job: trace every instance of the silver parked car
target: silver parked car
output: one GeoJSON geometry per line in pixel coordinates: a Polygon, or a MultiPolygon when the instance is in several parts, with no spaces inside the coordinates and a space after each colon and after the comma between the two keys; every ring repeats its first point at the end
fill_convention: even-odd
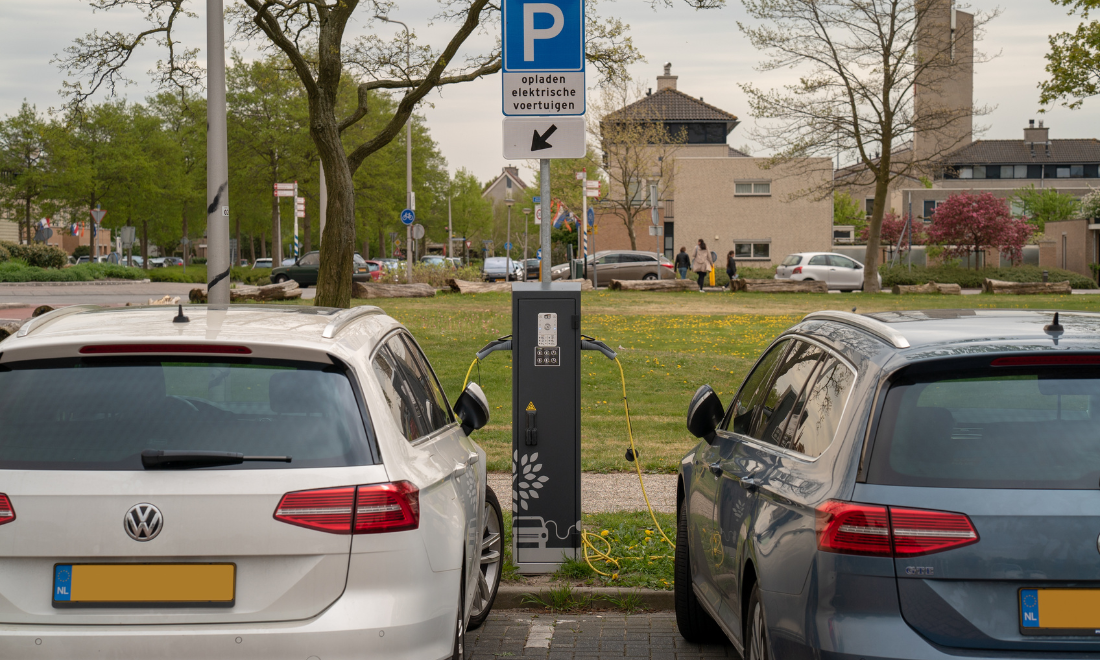
{"type": "MultiPolygon", "coordinates": [[[[605,285],[612,280],[651,280],[676,278],[672,263],[663,255],[653,252],[625,250],[614,250],[612,251],[601,251],[587,258],[587,277],[591,282],[597,273],[600,285],[605,285]]],[[[556,279],[568,276],[568,263],[553,267],[552,275],[556,279]]]]}
{"type": "Polygon", "coordinates": [[[465,631],[487,618],[499,581],[503,549],[500,504],[486,484],[485,453],[468,435],[488,422],[488,405],[474,383],[451,406],[427,359],[407,329],[374,306],[349,309],[233,305],[229,310],[186,307],[104,308],[77,304],[34,318],[0,346],[0,658],[23,658],[39,647],[51,657],[162,658],[462,658],[465,631]]]}
{"type": "MultiPolygon", "coordinates": [[[[830,289],[848,291],[863,290],[864,265],[846,256],[834,253],[814,252],[789,254],[777,268],[773,279],[799,281],[824,281],[830,289]]],[[[881,275],[877,275],[880,288],[881,286],[881,275]]]]}

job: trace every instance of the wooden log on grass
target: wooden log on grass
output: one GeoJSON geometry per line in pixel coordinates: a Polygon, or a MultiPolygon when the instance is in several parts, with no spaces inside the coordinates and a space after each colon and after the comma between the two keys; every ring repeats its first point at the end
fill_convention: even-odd
{"type": "Polygon", "coordinates": [[[1072,288],[1068,281],[1058,282],[1012,282],[989,279],[983,281],[982,292],[998,295],[1007,295],[1064,294],[1072,294],[1072,288]]]}
{"type": "Polygon", "coordinates": [[[436,289],[428,283],[400,284],[365,283],[353,282],[353,297],[363,299],[386,298],[408,298],[431,297],[436,295],[436,289]]]}
{"type": "Polygon", "coordinates": [[[0,319],[0,341],[1,341],[11,335],[14,335],[25,322],[25,320],[4,319],[0,319]]]}
{"type": "Polygon", "coordinates": [[[943,284],[931,282],[919,285],[893,285],[892,290],[893,294],[897,295],[912,294],[930,294],[953,295],[961,295],[961,285],[952,283],[943,284]]]}
{"type": "Polygon", "coordinates": [[[454,278],[446,280],[453,292],[463,293],[511,292],[513,286],[508,282],[480,282],[459,280],[454,278]]]}
{"type": "MultiPolygon", "coordinates": [[[[302,291],[297,282],[292,279],[285,282],[261,286],[241,285],[230,289],[230,298],[231,302],[286,300],[298,298],[302,295],[302,291]]],[[[194,304],[204,304],[208,302],[207,289],[195,288],[189,292],[189,301],[194,304]]]]}
{"type": "Polygon", "coordinates": [[[698,285],[695,281],[684,279],[652,280],[623,280],[611,279],[607,288],[614,290],[643,291],[682,291],[698,289],[698,285]]]}
{"type": "Polygon", "coordinates": [[[772,293],[828,293],[828,288],[825,282],[808,280],[802,281],[767,279],[751,279],[741,278],[733,281],[733,291],[772,293]]]}

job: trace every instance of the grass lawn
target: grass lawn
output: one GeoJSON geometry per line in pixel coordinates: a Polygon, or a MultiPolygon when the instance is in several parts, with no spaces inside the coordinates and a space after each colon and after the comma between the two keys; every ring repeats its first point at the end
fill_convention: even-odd
{"type": "MultiPolygon", "coordinates": [[[[727,402],[758,355],[776,335],[810,312],[821,309],[872,311],[954,307],[1100,310],[1100,295],[1032,296],[896,296],[889,294],[798,294],[602,292],[585,292],[582,297],[582,332],[601,339],[619,352],[625,373],[636,442],[645,471],[673,472],[681,456],[696,442],[684,429],[688,399],[701,384],[709,383],[727,402]]],[[[409,327],[424,348],[452,401],[458,394],[474,353],[492,339],[511,332],[510,293],[470,295],[442,294],[432,299],[355,300],[355,304],[376,304],[409,327]]],[[[582,353],[582,470],[602,472],[634,470],[624,457],[628,444],[618,367],[597,352],[582,353]]],[[[490,471],[510,471],[511,359],[507,353],[493,353],[470,376],[481,383],[491,405],[491,423],[475,435],[488,452],[490,471]]]]}

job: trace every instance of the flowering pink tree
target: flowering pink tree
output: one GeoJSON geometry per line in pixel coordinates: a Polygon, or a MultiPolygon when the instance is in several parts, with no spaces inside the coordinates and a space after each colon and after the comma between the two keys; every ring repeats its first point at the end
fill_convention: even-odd
{"type": "Polygon", "coordinates": [[[950,197],[936,208],[931,225],[927,231],[929,241],[944,247],[944,254],[953,257],[965,257],[988,248],[996,248],[1016,264],[1021,259],[1023,249],[1034,228],[1022,219],[1013,218],[1008,201],[986,192],[981,194],[961,193],[950,197]]]}
{"type": "MultiPolygon", "coordinates": [[[[895,213],[889,212],[884,215],[881,227],[880,239],[882,247],[895,247],[905,231],[906,220],[909,216],[900,217],[895,213]]],[[[922,244],[925,238],[921,222],[913,222],[912,231],[912,245],[922,244]]],[[[869,235],[869,227],[864,227],[861,231],[861,238],[867,242],[869,235]]]]}

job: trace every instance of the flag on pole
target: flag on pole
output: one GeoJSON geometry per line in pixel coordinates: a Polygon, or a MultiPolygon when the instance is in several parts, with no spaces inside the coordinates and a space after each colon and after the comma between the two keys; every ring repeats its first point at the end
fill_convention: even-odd
{"type": "Polygon", "coordinates": [[[79,223],[73,222],[70,227],[70,231],[72,236],[81,236],[83,232],[82,227],[79,223]]]}

